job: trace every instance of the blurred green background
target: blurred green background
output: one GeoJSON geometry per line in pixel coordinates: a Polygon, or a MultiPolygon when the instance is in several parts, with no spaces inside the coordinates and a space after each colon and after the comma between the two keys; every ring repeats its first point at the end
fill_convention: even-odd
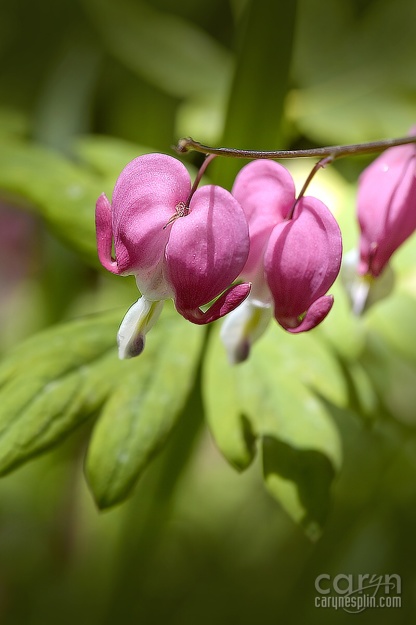
{"type": "MultiPolygon", "coordinates": [[[[272,376],[289,367],[291,376],[313,386],[342,440],[343,462],[332,488],[332,501],[321,540],[312,542],[263,487],[259,460],[240,475],[224,460],[205,425],[200,380],[207,376],[200,364],[177,426],[161,454],[151,463],[131,498],[121,506],[99,513],[83,476],[85,452],[92,425],[89,421],[58,446],[0,481],[0,622],[9,625],[77,624],[81,625],[138,624],[148,625],[317,623],[412,623],[416,616],[416,410],[416,301],[415,240],[407,242],[393,261],[397,276],[394,295],[374,307],[363,320],[351,320],[344,294],[336,284],[337,307],[315,335],[336,363],[336,380],[314,379],[315,342],[291,343],[274,327],[266,337],[280,345],[281,361],[267,360],[272,376]],[[368,609],[360,615],[314,607],[315,577],[320,574],[399,574],[402,578],[402,609],[368,609]]],[[[412,0],[180,0],[13,0],[0,4],[0,348],[2,353],[49,326],[121,305],[125,311],[137,296],[133,281],[105,275],[96,261],[93,219],[95,197],[104,190],[109,196],[119,171],[132,157],[150,150],[174,154],[172,147],[182,135],[204,142],[246,148],[272,149],[356,142],[405,135],[416,119],[416,3],[412,0]]],[[[357,244],[354,205],[357,177],[369,158],[342,161],[317,176],[315,189],[340,219],[346,251],[357,244]]],[[[213,181],[229,187],[241,162],[217,160],[208,173],[213,181]]],[[[290,167],[301,186],[311,164],[297,163],[290,167]]],[[[294,423],[301,416],[292,410],[289,390],[284,417],[294,423]]],[[[200,154],[184,159],[191,169],[201,163],[200,154]]],[[[216,390],[219,403],[226,386],[216,390]]]]}

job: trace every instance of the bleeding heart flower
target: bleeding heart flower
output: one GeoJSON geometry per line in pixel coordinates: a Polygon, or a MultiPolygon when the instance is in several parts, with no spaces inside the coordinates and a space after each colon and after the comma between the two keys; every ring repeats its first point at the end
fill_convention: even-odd
{"type": "Polygon", "coordinates": [[[148,154],[135,159],[124,168],[116,183],[111,204],[104,194],[98,198],[96,209],[96,225],[98,253],[101,264],[111,272],[122,275],[134,274],[142,297],[128,312],[121,326],[118,337],[120,358],[138,355],[144,347],[144,337],[160,313],[161,307],[158,302],[173,297],[178,312],[194,323],[205,324],[223,316],[240,304],[250,292],[250,284],[231,285],[240,273],[247,259],[249,248],[248,226],[243,210],[230,193],[218,186],[208,185],[191,192],[190,177],[184,165],[175,158],[161,154],[148,154]],[[211,307],[204,312],[199,308],[218,297],[211,307]],[[114,259],[111,251],[114,244],[114,259]]]}
{"type": "Polygon", "coordinates": [[[292,218],[277,225],[270,236],[265,255],[264,263],[267,282],[273,296],[275,319],[289,332],[296,333],[309,330],[317,326],[328,314],[333,304],[333,297],[325,295],[339,273],[342,254],[341,232],[335,219],[327,207],[318,199],[311,197],[302,197],[297,204],[292,218]]]}
{"type": "Polygon", "coordinates": [[[357,206],[359,224],[361,229],[359,273],[379,277],[394,252],[416,229],[416,144],[408,144],[387,149],[364,170],[359,179],[357,206]]]}
{"type": "Polygon", "coordinates": [[[324,295],[334,281],[339,271],[342,252],[341,233],[333,216],[323,203],[314,198],[301,198],[291,216],[295,201],[295,186],[291,175],[284,167],[273,161],[259,160],[247,164],[237,176],[232,192],[243,208],[249,224],[250,252],[240,278],[252,281],[252,290],[247,300],[227,317],[220,333],[231,363],[241,362],[247,358],[252,344],[265,331],[273,312],[280,325],[290,332],[300,332],[310,330],[321,322],[328,313],[333,303],[332,297],[324,295]]]}

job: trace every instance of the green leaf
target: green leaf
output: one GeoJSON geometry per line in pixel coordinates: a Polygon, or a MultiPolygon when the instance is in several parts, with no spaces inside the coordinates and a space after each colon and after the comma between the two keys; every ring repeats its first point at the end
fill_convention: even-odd
{"type": "Polygon", "coordinates": [[[254,458],[255,452],[255,437],[251,429],[245,410],[241,408],[236,381],[237,368],[231,367],[227,361],[225,350],[219,339],[217,331],[213,329],[210,338],[206,355],[204,360],[203,379],[203,396],[207,421],[218,447],[230,464],[240,470],[246,468],[254,458]]]}
{"type": "Polygon", "coordinates": [[[116,3],[111,0],[84,0],[84,4],[93,17],[94,24],[98,26],[106,43],[114,55],[129,68],[162,90],[176,97],[182,98],[196,95],[202,92],[209,93],[223,91],[228,83],[231,69],[231,59],[226,49],[197,26],[179,17],[155,9],[144,2],[124,0],[120,0],[116,3]]]}
{"type": "MultiPolygon", "coordinates": [[[[113,188],[118,177],[125,166],[132,160],[137,157],[151,152],[155,152],[155,149],[117,138],[103,135],[86,135],[78,138],[74,143],[72,151],[80,160],[84,164],[103,177],[103,187],[113,188]]],[[[184,162],[185,166],[193,179],[197,173],[197,169],[191,164],[184,162]]],[[[202,184],[207,184],[207,177],[202,177],[202,184]]]]}
{"type": "Polygon", "coordinates": [[[345,290],[338,277],[338,279],[329,291],[334,297],[334,304],[330,313],[323,323],[313,331],[316,337],[329,343],[336,354],[339,354],[340,358],[348,362],[353,362],[358,358],[363,349],[365,338],[365,325],[362,318],[352,315],[351,306],[345,290]]]}
{"type": "Polygon", "coordinates": [[[82,37],[71,37],[61,42],[61,49],[55,52],[53,56],[53,65],[48,73],[37,105],[32,136],[40,142],[58,150],[67,151],[74,137],[87,130],[90,124],[90,104],[94,95],[94,91],[100,68],[101,52],[88,40],[84,41],[82,37]]]}
{"type": "Polygon", "coordinates": [[[120,315],[119,311],[86,318],[52,328],[38,334],[18,346],[4,359],[0,368],[0,474],[5,473],[55,444],[91,415],[101,404],[113,385],[118,365],[115,349],[115,336],[120,315]]]}
{"type": "Polygon", "coordinates": [[[415,351],[416,339],[416,300],[412,297],[404,293],[398,293],[393,296],[379,303],[367,312],[365,320],[368,329],[372,332],[376,332],[383,337],[384,340],[391,349],[403,358],[408,360],[416,364],[416,355],[415,351]]]}
{"type": "Polygon", "coordinates": [[[113,505],[127,496],[137,478],[154,455],[163,445],[177,420],[193,382],[204,332],[201,328],[188,323],[167,304],[166,309],[148,337],[145,351],[139,358],[123,361],[118,360],[116,352],[116,334],[123,312],[119,310],[89,317],[52,328],[34,336],[17,347],[5,358],[0,368],[0,474],[4,474],[56,444],[106,403],[94,432],[88,454],[87,468],[88,478],[95,497],[101,508],[113,505]]]}
{"type": "Polygon", "coordinates": [[[340,407],[345,406],[348,400],[348,395],[344,377],[337,358],[333,354],[331,347],[323,340],[321,335],[316,331],[295,335],[283,331],[274,321],[263,340],[253,348],[256,357],[272,363],[279,363],[281,370],[288,376],[297,380],[330,402],[340,407]]]}
{"type": "Polygon", "coordinates": [[[274,437],[267,436],[263,438],[263,464],[265,481],[269,490],[282,504],[295,521],[301,525],[311,540],[316,540],[320,537],[324,523],[330,507],[330,496],[331,484],[335,475],[334,467],[325,455],[312,449],[298,449],[274,437]]]}
{"type": "Polygon", "coordinates": [[[4,106],[0,106],[0,136],[2,140],[11,138],[24,136],[28,133],[29,123],[27,117],[20,111],[13,108],[9,108],[4,106]]]}
{"type": "Polygon", "coordinates": [[[99,174],[108,179],[110,184],[114,186],[117,178],[124,167],[132,160],[138,156],[154,151],[153,149],[148,147],[139,145],[119,138],[101,135],[86,135],[76,139],[73,145],[72,151],[80,158],[82,162],[88,165],[99,174]]]}
{"type": "Polygon", "coordinates": [[[369,311],[367,322],[368,331],[365,348],[361,357],[361,362],[377,393],[379,402],[390,414],[394,419],[412,426],[416,425],[414,406],[416,402],[416,387],[414,382],[416,375],[416,361],[414,350],[415,331],[414,326],[415,300],[405,295],[400,294],[380,303],[369,311]]]}
{"type": "Polygon", "coordinates": [[[413,25],[416,18],[416,4],[411,0],[398,0],[394,4],[388,0],[367,3],[361,11],[356,10],[357,4],[343,2],[302,0],[299,13],[297,44],[293,61],[294,80],[298,88],[292,92],[287,101],[287,113],[300,129],[315,141],[332,144],[355,142],[405,134],[414,122],[414,32],[413,25]]]}
{"type": "Polygon", "coordinates": [[[205,365],[203,390],[209,425],[219,448],[232,465],[243,468],[253,459],[255,437],[262,441],[265,478],[267,487],[293,518],[303,526],[308,535],[314,538],[319,534],[329,506],[330,484],[341,463],[341,448],[337,430],[324,405],[310,389],[315,388],[323,395],[336,400],[341,406],[346,400],[341,373],[337,367],[336,360],[310,337],[294,337],[282,338],[283,331],[274,326],[254,347],[248,361],[227,370],[225,353],[216,334],[212,335],[205,365]],[[288,340],[292,341],[293,353],[288,340]]]}
{"type": "Polygon", "coordinates": [[[177,421],[193,383],[204,333],[200,327],[188,323],[175,312],[163,314],[149,336],[144,354],[134,361],[134,367],[129,368],[106,404],[95,427],[88,452],[86,467],[88,480],[98,506],[104,508],[117,504],[128,496],[138,478],[152,458],[161,447],[177,421]]]}
{"type": "Polygon", "coordinates": [[[58,237],[71,247],[82,254],[88,262],[98,265],[95,234],[94,215],[96,199],[104,190],[102,181],[96,176],[83,170],[58,153],[37,145],[17,141],[15,142],[3,142],[0,146],[0,192],[6,192],[27,201],[32,208],[42,216],[58,237]]]}
{"type": "Polygon", "coordinates": [[[227,92],[222,93],[215,93],[203,94],[202,96],[186,99],[178,106],[176,115],[175,132],[178,137],[184,137],[188,136],[197,137],[199,141],[207,145],[215,145],[220,143],[224,131],[226,112],[226,100],[227,92]]]}
{"type": "Polygon", "coordinates": [[[344,363],[345,369],[345,378],[349,380],[350,391],[349,407],[359,414],[361,418],[374,419],[379,416],[379,398],[375,387],[366,369],[359,360],[355,361],[349,361],[344,363]]]}

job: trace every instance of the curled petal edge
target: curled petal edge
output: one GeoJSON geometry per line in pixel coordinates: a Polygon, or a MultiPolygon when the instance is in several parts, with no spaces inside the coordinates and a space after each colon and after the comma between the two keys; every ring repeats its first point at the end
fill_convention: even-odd
{"type": "Polygon", "coordinates": [[[294,334],[308,331],[314,328],[324,320],[332,308],[334,300],[333,296],[329,295],[326,295],[319,298],[310,306],[300,324],[295,327],[290,327],[283,319],[276,319],[282,327],[289,332],[294,334]]]}
{"type": "Polygon", "coordinates": [[[209,309],[204,312],[199,308],[191,310],[181,308],[176,301],[175,303],[178,311],[184,318],[193,323],[199,325],[204,325],[221,318],[239,306],[246,298],[250,294],[251,287],[251,283],[243,283],[231,287],[220,296],[209,309]]]}
{"type": "Polygon", "coordinates": [[[103,192],[99,197],[96,203],[95,219],[96,225],[96,232],[98,256],[101,263],[105,269],[115,274],[119,274],[120,272],[116,260],[113,259],[111,254],[113,237],[112,222],[112,206],[105,194],[103,192]]]}

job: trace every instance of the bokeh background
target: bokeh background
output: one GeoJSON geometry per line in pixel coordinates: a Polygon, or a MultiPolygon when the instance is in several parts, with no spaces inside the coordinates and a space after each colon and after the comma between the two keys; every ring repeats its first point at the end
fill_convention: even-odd
{"type": "MultiPolygon", "coordinates": [[[[182,135],[216,145],[264,149],[291,148],[355,142],[405,135],[416,120],[416,5],[413,0],[243,0],[2,0],[0,7],[0,349],[3,354],[33,334],[55,324],[119,305],[126,309],[136,297],[134,283],[104,275],[93,255],[92,224],[83,233],[71,221],[59,223],[60,194],[75,170],[97,175],[109,195],[119,171],[133,157],[149,150],[174,154],[172,147],[182,135]]],[[[359,355],[348,351],[356,339],[336,314],[323,333],[339,345],[350,400],[343,406],[327,405],[342,438],[344,462],[332,488],[332,503],[322,537],[313,543],[263,487],[259,460],[240,475],[223,459],[207,429],[199,386],[192,390],[179,423],[163,451],[151,463],[128,502],[99,513],[83,475],[85,451],[93,421],[88,421],[57,447],[0,480],[0,622],[9,625],[45,625],[51,623],[87,625],[134,624],[153,625],[314,623],[412,623],[416,615],[416,441],[414,427],[416,422],[415,241],[411,240],[397,253],[395,294],[369,312],[371,330],[359,355]],[[402,579],[402,609],[370,609],[360,615],[314,608],[315,579],[318,574],[400,574],[402,579]]],[[[317,176],[316,187],[346,227],[346,248],[355,246],[354,199],[358,175],[369,158],[343,160],[317,176]]],[[[229,187],[241,162],[217,159],[209,173],[213,181],[229,187]]],[[[300,185],[310,165],[296,163],[292,168],[300,185]]],[[[184,159],[191,168],[200,165],[201,156],[193,153],[184,159]]],[[[84,215],[93,224],[93,200],[84,215]]],[[[353,332],[363,330],[358,320],[353,332]]]]}

